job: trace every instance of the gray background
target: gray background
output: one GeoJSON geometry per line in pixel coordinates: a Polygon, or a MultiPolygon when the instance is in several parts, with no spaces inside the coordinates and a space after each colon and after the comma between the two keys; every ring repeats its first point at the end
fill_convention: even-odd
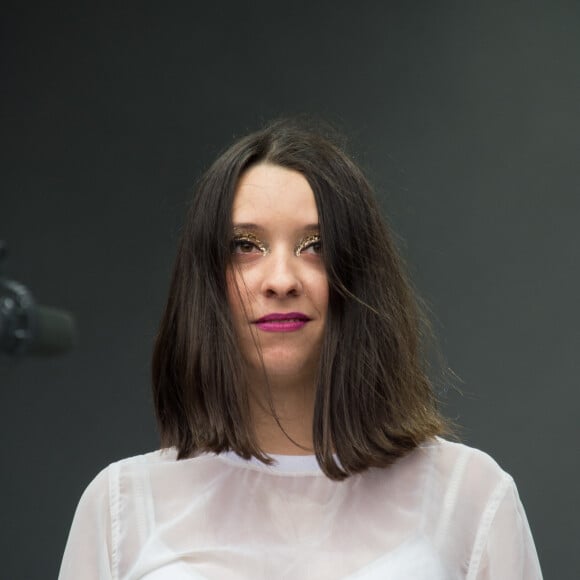
{"type": "Polygon", "coordinates": [[[368,168],[418,287],[432,308],[443,352],[462,382],[446,396],[446,412],[462,426],[462,440],[488,452],[515,478],[529,518],[546,578],[579,578],[578,400],[579,295],[580,3],[482,1],[331,2],[177,3],[25,3],[4,10],[1,26],[0,234],[12,251],[4,273],[28,285],[40,302],[72,310],[80,327],[80,344],[74,352],[57,359],[0,359],[1,498],[1,578],[55,578],[76,503],[85,485],[110,461],[155,448],[157,441],[149,391],[149,355],[165,296],[178,233],[191,186],[198,174],[231,139],[280,114],[315,113],[337,124],[349,135],[358,160],[368,168]]]}

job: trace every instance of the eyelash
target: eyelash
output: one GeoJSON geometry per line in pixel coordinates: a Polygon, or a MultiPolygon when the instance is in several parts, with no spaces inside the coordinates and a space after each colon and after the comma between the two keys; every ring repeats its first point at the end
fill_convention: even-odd
{"type": "Polygon", "coordinates": [[[251,249],[255,249],[259,250],[262,254],[266,254],[268,251],[267,247],[256,238],[253,236],[237,236],[232,240],[231,245],[232,253],[236,253],[247,254],[251,253],[251,249]],[[246,245],[246,249],[250,249],[250,251],[237,251],[239,248],[240,250],[246,245]]]}
{"type": "MultiPolygon", "coordinates": [[[[255,236],[251,234],[236,235],[231,242],[231,250],[233,254],[250,254],[254,248],[264,255],[270,252],[266,244],[262,242],[255,236]],[[251,251],[242,251],[243,246],[246,246],[246,249],[251,251]]],[[[313,248],[315,254],[320,254],[322,242],[320,236],[318,234],[308,236],[299,241],[295,248],[294,253],[296,256],[300,256],[304,251],[313,248]]]]}
{"type": "Polygon", "coordinates": [[[322,244],[320,236],[317,234],[308,236],[299,242],[295,250],[295,255],[298,256],[305,250],[312,248],[314,249],[317,246],[316,254],[320,254],[322,250],[322,244]]]}

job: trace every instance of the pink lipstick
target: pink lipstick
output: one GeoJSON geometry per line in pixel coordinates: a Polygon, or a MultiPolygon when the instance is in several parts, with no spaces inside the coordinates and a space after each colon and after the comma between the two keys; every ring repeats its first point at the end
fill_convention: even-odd
{"type": "Polygon", "coordinates": [[[255,322],[259,329],[270,332],[290,332],[298,330],[304,327],[310,318],[303,314],[298,312],[291,312],[287,313],[271,313],[259,319],[255,322]]]}

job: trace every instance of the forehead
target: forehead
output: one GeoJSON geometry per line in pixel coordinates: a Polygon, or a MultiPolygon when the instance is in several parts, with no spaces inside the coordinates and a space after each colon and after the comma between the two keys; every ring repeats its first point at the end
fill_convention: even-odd
{"type": "Polygon", "coordinates": [[[301,173],[275,165],[267,164],[260,164],[251,167],[243,173],[238,182],[235,193],[232,209],[232,219],[233,223],[273,221],[281,220],[295,222],[314,223],[318,222],[318,214],[314,195],[308,181],[301,173]]]}

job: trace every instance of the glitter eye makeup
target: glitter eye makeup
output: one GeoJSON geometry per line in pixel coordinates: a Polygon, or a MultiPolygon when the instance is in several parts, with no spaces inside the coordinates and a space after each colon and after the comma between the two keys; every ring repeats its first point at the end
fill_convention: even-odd
{"type": "MultiPolygon", "coordinates": [[[[231,243],[232,253],[239,254],[251,254],[258,250],[262,255],[266,255],[270,253],[270,248],[268,244],[262,241],[252,232],[240,231],[234,231],[234,236],[231,243]]],[[[299,240],[294,249],[294,255],[298,257],[304,252],[312,248],[315,255],[320,253],[321,238],[319,234],[311,234],[299,240]]]]}
{"type": "Polygon", "coordinates": [[[314,253],[320,253],[321,238],[319,234],[315,234],[304,237],[296,246],[294,252],[296,256],[300,256],[303,251],[308,249],[317,245],[319,246],[318,250],[314,253]]]}
{"type": "Polygon", "coordinates": [[[264,255],[269,254],[269,247],[256,236],[252,233],[248,232],[235,232],[232,242],[232,253],[239,253],[243,254],[247,253],[251,253],[254,248],[264,255]]]}

